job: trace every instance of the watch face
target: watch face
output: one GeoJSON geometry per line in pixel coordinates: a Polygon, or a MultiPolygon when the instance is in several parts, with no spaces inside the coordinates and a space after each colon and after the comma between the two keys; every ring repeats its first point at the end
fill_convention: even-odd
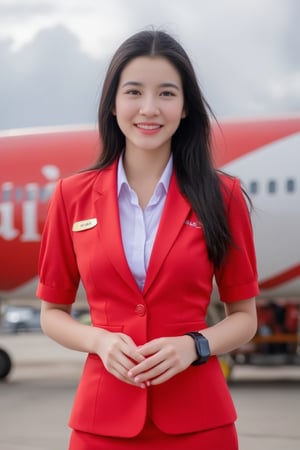
{"type": "Polygon", "coordinates": [[[209,359],[210,355],[210,350],[208,341],[204,336],[199,333],[196,334],[195,339],[196,348],[198,355],[198,360],[195,361],[195,365],[203,364],[204,363],[209,359]]]}
{"type": "Polygon", "coordinates": [[[209,357],[210,355],[210,351],[208,341],[204,336],[200,335],[199,336],[197,339],[197,348],[200,358],[206,361],[209,357]]]}
{"type": "Polygon", "coordinates": [[[198,359],[193,362],[192,365],[199,365],[205,363],[209,358],[211,354],[208,341],[201,333],[197,332],[190,332],[185,334],[191,336],[194,340],[195,345],[198,357],[198,359]]]}

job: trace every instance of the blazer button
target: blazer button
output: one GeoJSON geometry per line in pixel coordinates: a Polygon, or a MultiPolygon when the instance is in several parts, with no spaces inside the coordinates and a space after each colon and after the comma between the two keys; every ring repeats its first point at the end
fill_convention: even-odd
{"type": "Polygon", "coordinates": [[[145,315],[145,310],[146,310],[144,305],[142,304],[137,304],[135,309],[135,313],[139,316],[141,316],[141,317],[145,315]]]}

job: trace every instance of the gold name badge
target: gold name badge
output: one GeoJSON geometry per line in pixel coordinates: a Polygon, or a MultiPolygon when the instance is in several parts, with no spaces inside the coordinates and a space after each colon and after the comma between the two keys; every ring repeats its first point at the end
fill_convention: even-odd
{"type": "Polygon", "coordinates": [[[97,225],[97,220],[96,218],[92,218],[90,219],[79,221],[74,223],[72,227],[72,231],[77,232],[78,232],[93,228],[94,227],[97,225]]]}

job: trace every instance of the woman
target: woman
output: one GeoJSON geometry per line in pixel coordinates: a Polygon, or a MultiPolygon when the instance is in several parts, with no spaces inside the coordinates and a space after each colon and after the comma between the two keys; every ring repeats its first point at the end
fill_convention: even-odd
{"type": "Polygon", "coordinates": [[[62,345],[88,354],[69,423],[73,430],[69,450],[120,449],[181,449],[234,450],[238,448],[235,426],[236,413],[216,356],[235,349],[252,338],[256,330],[255,297],[258,293],[255,257],[249,213],[238,180],[215,171],[211,162],[210,143],[210,123],[207,105],[201,93],[189,58],[179,43],[166,33],[159,31],[143,31],[127,39],[115,53],[107,72],[99,108],[99,130],[102,142],[102,151],[94,167],[59,182],[52,200],[42,239],[39,270],[40,278],[37,294],[42,300],[41,321],[44,332],[62,345]],[[92,327],[77,323],[70,314],[80,279],[84,285],[91,313],[92,327]],[[208,328],[205,320],[215,277],[227,318],[208,328]]]}

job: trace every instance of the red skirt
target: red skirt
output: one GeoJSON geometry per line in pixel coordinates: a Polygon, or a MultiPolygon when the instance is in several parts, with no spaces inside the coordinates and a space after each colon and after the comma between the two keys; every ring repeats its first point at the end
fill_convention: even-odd
{"type": "Polygon", "coordinates": [[[141,433],[135,437],[131,438],[126,438],[110,437],[91,434],[76,430],[73,430],[71,436],[69,450],[163,450],[238,450],[238,442],[235,425],[233,424],[204,431],[177,435],[166,434],[161,431],[148,419],[141,433]]]}

